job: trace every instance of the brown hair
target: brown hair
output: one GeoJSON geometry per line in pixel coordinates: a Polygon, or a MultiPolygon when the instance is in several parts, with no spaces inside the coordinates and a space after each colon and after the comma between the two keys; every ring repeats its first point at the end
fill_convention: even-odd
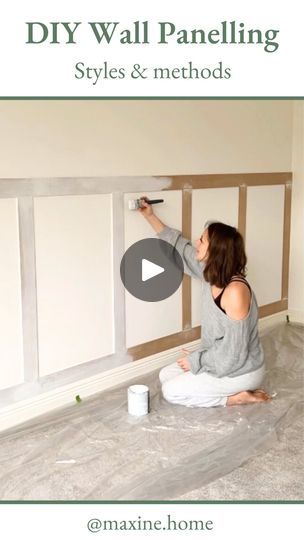
{"type": "Polygon", "coordinates": [[[239,274],[245,277],[247,260],[243,238],[236,228],[220,222],[213,222],[207,226],[209,243],[206,264],[203,273],[205,280],[211,284],[221,288],[225,287],[229,282],[234,274],[239,274]]]}

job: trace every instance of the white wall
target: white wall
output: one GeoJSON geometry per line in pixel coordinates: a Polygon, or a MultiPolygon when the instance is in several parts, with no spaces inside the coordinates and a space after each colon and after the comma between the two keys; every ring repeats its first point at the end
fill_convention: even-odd
{"type": "Polygon", "coordinates": [[[294,104],[293,145],[293,158],[292,162],[293,178],[292,203],[291,237],[290,258],[289,289],[289,308],[297,313],[294,315],[304,323],[304,101],[296,101],[294,104]]]}
{"type": "Polygon", "coordinates": [[[0,101],[0,178],[63,176],[144,175],[163,175],[201,173],[260,172],[289,171],[291,166],[292,116],[292,101],[266,100],[227,100],[103,101],[65,100],[61,101],[0,101]]]}
{"type": "Polygon", "coordinates": [[[285,185],[277,186],[254,186],[247,189],[246,243],[246,251],[248,259],[248,279],[251,284],[256,295],[259,306],[270,304],[281,300],[282,284],[283,231],[284,221],[284,207],[285,185]]]}

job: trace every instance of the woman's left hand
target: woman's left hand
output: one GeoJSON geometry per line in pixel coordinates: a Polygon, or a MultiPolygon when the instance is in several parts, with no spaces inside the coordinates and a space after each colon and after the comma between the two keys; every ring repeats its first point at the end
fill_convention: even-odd
{"type": "MultiPolygon", "coordinates": [[[[177,360],[177,363],[185,372],[190,371],[190,363],[187,357],[184,357],[177,360]]],[[[184,349],[182,349],[182,351],[188,353],[188,351],[184,349]]]]}

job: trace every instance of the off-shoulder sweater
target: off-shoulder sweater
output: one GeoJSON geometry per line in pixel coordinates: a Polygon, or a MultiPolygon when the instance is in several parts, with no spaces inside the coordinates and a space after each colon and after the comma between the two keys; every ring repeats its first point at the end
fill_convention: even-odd
{"type": "Polygon", "coordinates": [[[201,281],[202,300],[201,305],[201,343],[198,349],[188,356],[191,372],[196,375],[205,372],[217,377],[234,377],[254,371],[262,366],[264,362],[264,356],[258,333],[258,307],[255,295],[252,290],[250,308],[246,318],[239,320],[232,319],[215,304],[211,289],[211,285],[205,280],[203,275],[204,263],[196,259],[196,251],[189,240],[185,239],[178,230],[166,226],[157,236],[175,248],[182,257],[185,273],[201,281]]]}

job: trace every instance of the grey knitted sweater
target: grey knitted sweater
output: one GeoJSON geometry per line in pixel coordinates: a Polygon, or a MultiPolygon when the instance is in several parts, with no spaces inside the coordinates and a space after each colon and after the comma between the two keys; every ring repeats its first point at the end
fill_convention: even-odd
{"type": "Polygon", "coordinates": [[[194,278],[201,280],[202,294],[201,339],[201,344],[199,348],[188,356],[191,372],[195,374],[206,372],[217,377],[235,377],[255,370],[261,367],[264,361],[264,357],[258,333],[258,309],[256,297],[252,290],[250,309],[246,319],[236,320],[230,318],[216,305],[212,296],[211,286],[203,277],[204,264],[196,259],[196,251],[189,240],[183,238],[180,231],[166,226],[157,236],[176,248],[183,260],[184,272],[194,278]]]}

